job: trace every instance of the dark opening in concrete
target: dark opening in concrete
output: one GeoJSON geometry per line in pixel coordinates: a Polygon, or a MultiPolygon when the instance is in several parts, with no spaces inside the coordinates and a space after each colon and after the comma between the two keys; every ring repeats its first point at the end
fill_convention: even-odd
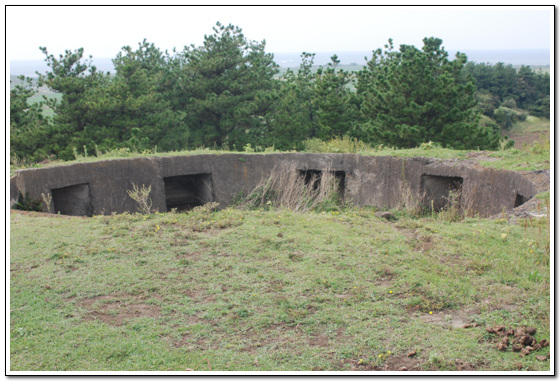
{"type": "Polygon", "coordinates": [[[51,191],[53,204],[55,213],[58,213],[66,215],[83,216],[87,216],[91,217],[93,214],[93,209],[90,188],[88,183],[84,183],[60,188],[52,189],[51,191]]]}
{"type": "Polygon", "coordinates": [[[516,200],[515,198],[514,208],[515,208],[522,205],[523,204],[528,201],[528,198],[527,198],[523,196],[518,193],[516,193],[516,200]]]}
{"type": "MultiPolygon", "coordinates": [[[[299,175],[303,177],[306,185],[312,184],[315,191],[319,186],[323,177],[323,170],[314,170],[310,169],[308,170],[298,170],[299,175]]],[[[338,191],[340,195],[344,195],[345,190],[345,186],[346,176],[345,171],[334,171],[330,173],[332,173],[337,184],[338,191]]]]}
{"type": "Polygon", "coordinates": [[[204,204],[213,201],[212,174],[194,174],[192,175],[187,175],[167,177],[163,178],[164,182],[166,205],[168,211],[175,208],[179,211],[185,211],[204,204]]]}
{"type": "Polygon", "coordinates": [[[461,203],[460,202],[463,180],[461,177],[441,176],[427,175],[422,175],[422,189],[425,195],[424,200],[424,205],[437,211],[438,211],[446,207],[450,202],[452,197],[454,201],[461,203]],[[450,195],[450,191],[454,193],[454,197],[450,195]]]}

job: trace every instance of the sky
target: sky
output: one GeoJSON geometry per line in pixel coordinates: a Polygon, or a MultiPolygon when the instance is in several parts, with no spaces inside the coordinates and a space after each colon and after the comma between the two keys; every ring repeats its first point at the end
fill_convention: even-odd
{"type": "Polygon", "coordinates": [[[397,6],[194,6],[175,7],[121,6],[7,6],[6,11],[6,52],[8,60],[40,60],[45,59],[38,46],[47,46],[49,53],[59,56],[67,49],[74,50],[83,47],[86,56],[101,57],[115,57],[123,46],[128,45],[134,48],[145,38],[162,50],[181,49],[186,45],[202,43],[205,34],[213,34],[212,27],[217,23],[238,25],[249,40],[266,41],[266,51],[274,53],[368,51],[383,47],[391,37],[396,45],[407,44],[421,47],[423,37],[440,37],[446,50],[501,49],[547,49],[551,47],[551,31],[553,7],[508,7],[397,6]]]}

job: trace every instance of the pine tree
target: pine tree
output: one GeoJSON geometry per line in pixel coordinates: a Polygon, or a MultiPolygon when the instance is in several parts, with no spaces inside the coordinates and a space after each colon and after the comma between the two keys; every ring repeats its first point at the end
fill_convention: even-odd
{"type": "Polygon", "coordinates": [[[182,71],[177,79],[177,97],[186,111],[188,124],[191,132],[190,146],[227,146],[240,148],[249,143],[254,144],[266,138],[267,128],[264,117],[274,100],[275,89],[277,84],[273,77],[278,71],[278,66],[273,59],[273,55],[265,52],[265,41],[259,42],[248,40],[243,34],[241,29],[231,24],[227,26],[217,23],[213,29],[215,34],[205,36],[203,44],[197,47],[193,45],[186,47],[182,53],[184,61],[182,71]]]}
{"type": "Polygon", "coordinates": [[[171,58],[159,50],[155,45],[145,40],[139,44],[138,49],[134,50],[129,46],[124,46],[113,61],[116,72],[107,86],[99,87],[90,97],[90,120],[96,127],[88,136],[89,141],[94,141],[105,149],[117,146],[127,146],[134,150],[142,150],[157,147],[164,151],[185,149],[188,141],[188,129],[185,123],[185,112],[172,110],[170,98],[169,82],[174,82],[171,78],[169,62],[171,58]]]}
{"type": "Polygon", "coordinates": [[[44,117],[42,113],[43,102],[30,103],[29,99],[37,93],[40,82],[34,81],[30,78],[22,76],[17,77],[22,83],[15,86],[10,92],[10,153],[12,157],[34,161],[39,161],[48,157],[51,153],[45,143],[49,135],[50,123],[49,118],[44,117]]]}
{"type": "Polygon", "coordinates": [[[51,132],[49,145],[59,158],[67,160],[74,159],[73,149],[80,148],[89,142],[83,140],[84,129],[88,126],[88,120],[90,105],[88,101],[88,95],[98,87],[106,84],[109,76],[97,71],[90,58],[82,63],[83,53],[83,47],[75,51],[66,50],[64,55],[60,55],[58,59],[48,52],[46,47],[39,48],[46,56],[45,61],[51,70],[45,74],[40,74],[40,78],[53,92],[63,94],[59,103],[56,99],[47,100],[47,105],[54,110],[55,114],[53,118],[53,128],[51,132]]]}
{"type": "Polygon", "coordinates": [[[358,137],[372,143],[383,143],[398,147],[409,148],[416,147],[421,143],[431,141],[439,143],[443,146],[458,149],[496,147],[499,137],[490,129],[479,127],[474,94],[476,89],[473,82],[462,70],[467,60],[465,54],[457,53],[455,60],[448,60],[448,54],[441,46],[443,40],[431,37],[423,40],[424,44],[422,51],[411,45],[401,45],[399,51],[394,51],[391,39],[384,52],[380,49],[373,52],[373,57],[359,74],[357,86],[357,93],[360,103],[363,120],[357,130],[358,137]]]}
{"type": "Polygon", "coordinates": [[[320,68],[316,71],[315,79],[314,104],[317,111],[317,121],[319,128],[318,137],[324,141],[334,138],[341,138],[349,133],[354,122],[357,117],[357,110],[355,98],[355,93],[350,89],[351,77],[349,73],[343,70],[336,70],[339,63],[338,57],[334,55],[326,69],[320,68]]]}

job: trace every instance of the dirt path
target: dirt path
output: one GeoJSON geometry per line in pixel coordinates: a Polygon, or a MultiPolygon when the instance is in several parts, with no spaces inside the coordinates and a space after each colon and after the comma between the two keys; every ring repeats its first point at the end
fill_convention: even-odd
{"type": "Polygon", "coordinates": [[[519,133],[510,132],[508,133],[504,133],[508,138],[515,141],[515,148],[519,149],[523,148],[524,144],[530,145],[534,142],[539,142],[541,138],[544,134],[550,140],[550,132],[541,132],[519,133]]]}

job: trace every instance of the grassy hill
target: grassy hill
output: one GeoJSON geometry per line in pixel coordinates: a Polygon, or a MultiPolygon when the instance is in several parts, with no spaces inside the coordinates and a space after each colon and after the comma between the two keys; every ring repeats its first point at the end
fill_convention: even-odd
{"type": "MultiPolygon", "coordinates": [[[[29,103],[33,104],[38,102],[43,101],[43,96],[49,99],[58,99],[58,100],[62,99],[62,94],[52,92],[47,86],[43,86],[39,88],[37,93],[33,96],[29,98],[29,103]]],[[[10,75],[10,89],[14,88],[19,85],[24,83],[14,75],[10,75]]],[[[54,112],[49,107],[43,106],[43,116],[53,116],[54,112]]]]}
{"type": "MultiPolygon", "coordinates": [[[[517,352],[496,350],[499,337],[486,331],[492,327],[536,327],[535,340],[550,340],[550,240],[549,217],[526,220],[468,218],[450,222],[444,213],[417,217],[398,210],[394,223],[376,216],[372,208],[344,208],[321,212],[297,213],[287,209],[251,210],[231,208],[217,212],[202,208],[186,213],[103,216],[82,218],[13,212],[10,217],[10,370],[125,371],[296,371],[391,370],[476,371],[550,370],[547,346],[521,358],[517,352]]],[[[545,210],[547,200],[540,200],[541,212],[545,210]]]]}

